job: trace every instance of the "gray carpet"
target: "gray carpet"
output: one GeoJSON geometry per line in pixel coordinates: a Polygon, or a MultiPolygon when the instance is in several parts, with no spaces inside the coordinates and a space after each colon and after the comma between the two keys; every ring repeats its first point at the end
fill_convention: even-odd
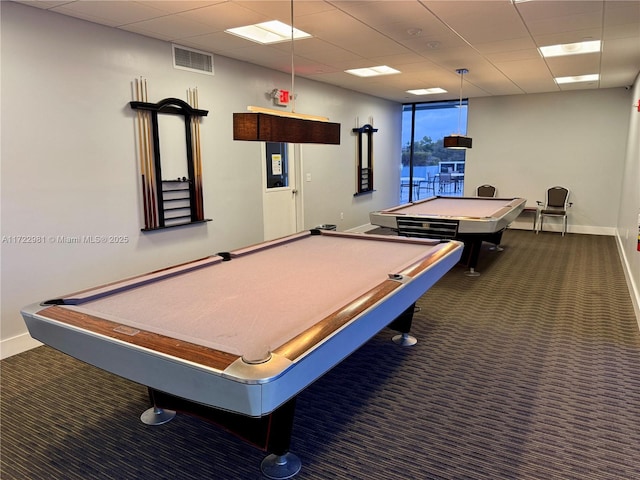
{"type": "MultiPolygon", "coordinates": [[[[463,276],[464,267],[456,267],[419,300],[413,331],[420,341],[412,348],[400,348],[389,341],[392,331],[382,332],[299,396],[291,448],[304,462],[298,480],[359,479],[366,480],[435,479],[640,479],[640,335],[613,237],[544,233],[510,230],[504,233],[502,252],[482,251],[476,279],[463,276]]],[[[139,415],[148,405],[146,388],[81,363],[44,346],[1,361],[1,479],[173,479],[260,480],[259,465],[264,453],[206,422],[182,414],[164,426],[150,427],[139,422],[139,415]]]]}

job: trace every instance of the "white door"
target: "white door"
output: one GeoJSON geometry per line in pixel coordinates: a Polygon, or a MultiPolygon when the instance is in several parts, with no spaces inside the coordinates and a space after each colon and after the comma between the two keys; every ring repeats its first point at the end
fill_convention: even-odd
{"type": "Polygon", "coordinates": [[[294,145],[283,143],[262,143],[263,199],[264,241],[282,237],[299,231],[299,227],[302,223],[299,213],[301,199],[297,191],[298,179],[296,166],[299,166],[299,145],[294,145]]]}

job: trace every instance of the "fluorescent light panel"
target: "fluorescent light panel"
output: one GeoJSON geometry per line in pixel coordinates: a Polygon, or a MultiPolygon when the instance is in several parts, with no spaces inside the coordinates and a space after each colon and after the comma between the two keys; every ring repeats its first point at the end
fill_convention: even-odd
{"type": "Polygon", "coordinates": [[[401,72],[385,65],[382,66],[345,70],[345,72],[354,75],[362,77],[368,77],[395,74],[401,73],[401,72]]]}
{"type": "Polygon", "coordinates": [[[595,40],[593,41],[589,41],[566,44],[553,45],[541,47],[538,49],[543,57],[547,58],[551,57],[571,55],[591,53],[599,52],[601,49],[601,40],[595,40]]]}
{"type": "Polygon", "coordinates": [[[408,90],[405,92],[416,95],[425,95],[443,93],[447,93],[447,91],[443,89],[438,87],[421,89],[408,90]]]}
{"type": "MultiPolygon", "coordinates": [[[[246,39],[257,43],[268,44],[290,41],[292,36],[291,26],[275,20],[252,25],[244,26],[225,30],[226,32],[246,39]]],[[[293,40],[306,38],[310,38],[311,35],[303,31],[293,28],[293,40]]]]}
{"type": "Polygon", "coordinates": [[[589,74],[587,75],[574,76],[562,77],[556,77],[555,80],[557,84],[562,84],[582,82],[599,81],[599,74],[589,74]]]}

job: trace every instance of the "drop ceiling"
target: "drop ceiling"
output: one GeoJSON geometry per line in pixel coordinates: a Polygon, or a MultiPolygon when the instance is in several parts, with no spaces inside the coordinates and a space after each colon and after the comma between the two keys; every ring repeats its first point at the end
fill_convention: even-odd
{"type": "Polygon", "coordinates": [[[510,0],[471,1],[389,0],[293,0],[293,26],[311,34],[313,38],[296,41],[293,45],[289,42],[267,46],[256,44],[224,32],[229,28],[276,19],[291,25],[292,4],[289,0],[131,1],[20,1],[18,2],[50,11],[289,73],[293,62],[295,77],[302,77],[402,103],[456,99],[460,96],[460,78],[455,69],[466,68],[470,72],[464,76],[463,96],[478,97],[631,86],[640,70],[640,0],[579,0],[567,1],[537,0],[514,3],[510,0]],[[536,47],[601,39],[602,52],[566,57],[542,58],[536,47]],[[399,70],[400,74],[371,78],[361,78],[346,74],[345,69],[387,65],[399,70]],[[600,81],[557,85],[553,77],[593,74],[600,74],[600,81]],[[407,89],[442,87],[447,93],[417,96],[408,94],[407,89]]]}

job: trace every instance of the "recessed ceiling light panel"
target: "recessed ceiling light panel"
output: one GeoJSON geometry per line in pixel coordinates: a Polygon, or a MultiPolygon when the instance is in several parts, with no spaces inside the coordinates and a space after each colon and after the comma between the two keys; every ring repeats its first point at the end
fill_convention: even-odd
{"type": "Polygon", "coordinates": [[[385,65],[379,66],[364,68],[347,70],[344,72],[354,75],[362,77],[369,77],[385,75],[396,74],[401,73],[401,72],[385,65]]]}
{"type": "MultiPolygon", "coordinates": [[[[292,29],[290,25],[275,20],[257,24],[229,29],[226,32],[246,39],[257,43],[268,44],[290,41],[292,37],[292,29]]],[[[311,35],[303,31],[293,28],[293,40],[306,38],[310,38],[311,35]]]]}
{"type": "Polygon", "coordinates": [[[443,89],[438,87],[421,89],[408,90],[405,92],[416,95],[425,95],[443,93],[447,93],[447,91],[443,89]]]}
{"type": "Polygon", "coordinates": [[[542,56],[546,58],[561,56],[581,54],[600,52],[601,48],[601,44],[600,40],[595,40],[593,41],[589,41],[565,44],[552,45],[548,46],[540,47],[539,50],[542,56]]]}
{"type": "Polygon", "coordinates": [[[584,82],[599,81],[599,74],[589,74],[587,75],[574,76],[562,77],[556,77],[555,80],[557,84],[564,84],[571,83],[584,82]]]}

